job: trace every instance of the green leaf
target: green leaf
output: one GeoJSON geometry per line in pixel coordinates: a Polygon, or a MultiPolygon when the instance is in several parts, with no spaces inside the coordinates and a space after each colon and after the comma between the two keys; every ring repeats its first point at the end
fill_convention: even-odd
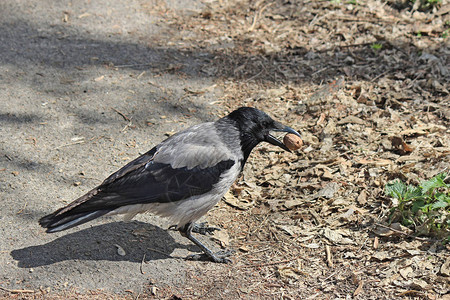
{"type": "Polygon", "coordinates": [[[442,187],[447,187],[447,186],[444,181],[447,175],[446,173],[442,173],[435,176],[429,180],[422,183],[421,186],[423,190],[423,194],[425,194],[431,191],[431,193],[434,189],[442,187]]]}
{"type": "Polygon", "coordinates": [[[385,190],[386,194],[401,201],[403,201],[407,188],[405,184],[398,179],[395,180],[386,184],[386,186],[385,190]]]}
{"type": "Polygon", "coordinates": [[[416,187],[409,185],[408,184],[404,197],[404,201],[406,201],[423,198],[423,192],[421,187],[416,187]]]}
{"type": "Polygon", "coordinates": [[[413,220],[412,220],[408,218],[404,217],[402,220],[402,225],[407,226],[407,227],[414,224],[413,220]]]}
{"type": "Polygon", "coordinates": [[[421,209],[425,205],[425,201],[421,199],[419,200],[414,201],[414,202],[411,209],[413,213],[415,213],[421,209]]]}
{"type": "Polygon", "coordinates": [[[382,47],[383,45],[379,43],[373,43],[370,47],[374,50],[376,51],[382,49],[382,47]]]}
{"type": "Polygon", "coordinates": [[[450,205],[449,204],[445,199],[440,199],[440,200],[436,202],[431,205],[432,209],[435,209],[444,208],[450,205]]]}
{"type": "Polygon", "coordinates": [[[386,184],[385,189],[385,193],[390,196],[399,200],[398,206],[391,208],[390,222],[399,221],[406,226],[417,230],[422,234],[436,234],[441,236],[447,232],[450,225],[450,190],[450,185],[446,184],[444,180],[448,174],[443,173],[437,175],[430,179],[421,183],[419,186],[407,185],[399,179],[394,180],[386,184]]]}
{"type": "Polygon", "coordinates": [[[443,201],[448,203],[449,205],[450,203],[450,194],[443,193],[439,192],[436,192],[434,196],[437,201],[443,201]]]}
{"type": "Polygon", "coordinates": [[[427,204],[425,205],[424,205],[420,208],[422,212],[427,213],[429,212],[431,207],[432,207],[432,204],[427,204]]]}

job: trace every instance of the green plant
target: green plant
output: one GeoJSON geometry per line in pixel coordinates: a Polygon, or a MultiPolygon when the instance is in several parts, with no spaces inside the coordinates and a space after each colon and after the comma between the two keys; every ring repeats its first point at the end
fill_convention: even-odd
{"type": "Polygon", "coordinates": [[[423,5],[427,7],[440,5],[442,2],[442,0],[427,0],[423,1],[423,0],[421,1],[423,5]]]}
{"type": "Polygon", "coordinates": [[[408,185],[397,179],[386,184],[385,189],[386,194],[398,200],[398,205],[392,208],[391,215],[391,221],[400,221],[402,224],[415,230],[416,234],[441,237],[450,242],[450,186],[444,181],[448,173],[441,173],[417,186],[408,185]]]}
{"type": "Polygon", "coordinates": [[[412,2],[416,8],[422,11],[427,11],[433,9],[434,7],[438,7],[442,4],[442,0],[411,0],[409,1],[412,2]],[[416,2],[418,1],[418,3],[416,2]]]}
{"type": "Polygon", "coordinates": [[[382,49],[383,45],[380,43],[374,43],[370,46],[373,50],[377,51],[382,49]]]}
{"type": "Polygon", "coordinates": [[[449,37],[450,33],[450,29],[446,29],[442,34],[442,38],[444,38],[444,39],[448,37],[449,37]]]}

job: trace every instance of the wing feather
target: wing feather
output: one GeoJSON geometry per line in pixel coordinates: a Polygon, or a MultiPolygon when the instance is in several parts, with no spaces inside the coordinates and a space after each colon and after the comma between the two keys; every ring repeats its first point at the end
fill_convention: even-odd
{"type": "Polygon", "coordinates": [[[102,185],[97,188],[97,193],[92,196],[89,200],[71,209],[70,212],[75,213],[86,212],[101,209],[113,209],[127,205],[153,203],[158,202],[162,203],[179,201],[193,196],[202,194],[211,190],[215,184],[219,181],[222,174],[233,166],[235,162],[232,159],[220,162],[214,166],[205,168],[196,167],[192,169],[182,168],[172,168],[170,164],[156,163],[152,162],[133,170],[111,182],[102,185]]]}

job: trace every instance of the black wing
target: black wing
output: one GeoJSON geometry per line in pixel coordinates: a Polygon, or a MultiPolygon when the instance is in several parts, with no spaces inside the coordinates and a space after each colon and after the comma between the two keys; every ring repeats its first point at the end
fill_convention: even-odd
{"type": "Polygon", "coordinates": [[[184,168],[172,168],[170,164],[158,163],[151,160],[135,169],[136,163],[132,162],[117,172],[113,174],[103,183],[95,189],[96,192],[90,195],[90,197],[78,205],[70,209],[70,213],[78,213],[99,210],[112,210],[119,207],[127,205],[152,203],[159,202],[174,202],[182,200],[192,196],[203,194],[211,190],[215,184],[219,181],[222,174],[233,166],[235,162],[231,160],[222,161],[211,167],[203,168],[197,167],[190,169],[184,168]]]}

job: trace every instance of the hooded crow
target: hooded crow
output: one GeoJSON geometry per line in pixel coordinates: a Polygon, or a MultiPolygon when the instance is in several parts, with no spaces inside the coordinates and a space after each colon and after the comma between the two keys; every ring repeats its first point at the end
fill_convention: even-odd
{"type": "Polygon", "coordinates": [[[199,247],[210,261],[228,263],[231,252],[214,253],[193,236],[193,232],[205,234],[210,233],[216,229],[193,223],[218,203],[239,175],[253,148],[264,141],[288,151],[287,147],[269,132],[276,131],[291,133],[300,136],[298,132],[274,120],[262,111],[248,107],[242,107],[214,122],[208,122],[193,126],[170,137],[146,153],[132,161],[108,177],[98,186],[66,206],[40,219],[39,223],[49,233],[65,230],[105,215],[126,214],[125,218],[129,220],[139,213],[148,212],[171,219],[173,227],[199,247]]]}

